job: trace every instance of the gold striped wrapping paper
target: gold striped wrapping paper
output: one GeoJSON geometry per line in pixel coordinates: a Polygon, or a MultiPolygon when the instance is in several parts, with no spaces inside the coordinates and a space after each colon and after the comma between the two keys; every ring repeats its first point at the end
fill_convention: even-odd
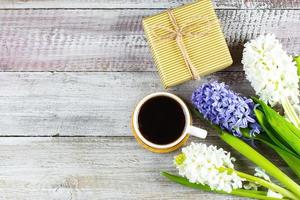
{"type": "MultiPolygon", "coordinates": [[[[200,1],[173,9],[172,12],[179,27],[184,26],[191,21],[191,19],[201,16],[195,25],[191,26],[188,31],[192,33],[202,32],[208,29],[207,33],[200,37],[183,36],[183,42],[187,50],[189,56],[199,75],[202,76],[224,69],[232,64],[232,59],[222,32],[216,15],[211,0],[200,0],[200,1]]],[[[192,75],[188,67],[185,63],[184,59],[176,43],[175,39],[168,40],[158,39],[157,36],[163,37],[171,33],[163,28],[157,28],[161,26],[172,29],[174,28],[170,20],[167,11],[153,16],[147,17],[143,19],[143,25],[148,42],[152,52],[153,57],[163,84],[165,88],[171,87],[192,79],[192,75]]]]}

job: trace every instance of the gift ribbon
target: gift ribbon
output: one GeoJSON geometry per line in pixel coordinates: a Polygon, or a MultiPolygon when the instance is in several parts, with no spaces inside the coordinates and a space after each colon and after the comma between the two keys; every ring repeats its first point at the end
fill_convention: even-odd
{"type": "Polygon", "coordinates": [[[168,39],[175,40],[178,47],[185,62],[186,66],[188,66],[188,68],[191,74],[193,79],[197,80],[200,79],[200,75],[198,73],[196,68],[193,64],[189,56],[186,48],[184,44],[183,38],[184,36],[195,37],[201,37],[205,36],[208,32],[210,28],[211,24],[208,22],[212,22],[207,19],[208,20],[205,20],[207,24],[206,30],[199,32],[192,32],[184,31],[185,28],[193,26],[197,22],[199,22],[197,20],[201,18],[205,18],[203,16],[196,17],[193,19],[187,22],[181,26],[179,26],[173,13],[172,10],[168,9],[167,13],[172,24],[173,25],[173,29],[163,25],[157,25],[153,27],[152,31],[154,36],[159,40],[164,40],[168,39]],[[157,28],[162,29],[169,32],[169,34],[163,36],[159,36],[155,33],[154,28],[157,28]]]}

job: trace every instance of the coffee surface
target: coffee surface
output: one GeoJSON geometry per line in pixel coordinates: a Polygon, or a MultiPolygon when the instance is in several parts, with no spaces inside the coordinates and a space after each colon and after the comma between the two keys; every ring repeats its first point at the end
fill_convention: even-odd
{"type": "Polygon", "coordinates": [[[156,144],[162,145],[171,143],[177,140],[182,134],[184,130],[185,126],[185,115],[183,110],[180,104],[175,100],[169,97],[165,96],[158,96],[150,99],[144,103],[139,112],[138,121],[139,129],[142,135],[149,141],[156,144]]]}

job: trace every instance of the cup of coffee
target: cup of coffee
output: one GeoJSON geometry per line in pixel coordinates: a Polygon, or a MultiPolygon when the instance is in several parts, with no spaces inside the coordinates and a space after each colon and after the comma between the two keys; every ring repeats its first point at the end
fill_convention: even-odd
{"type": "Polygon", "coordinates": [[[184,144],[190,135],[192,135],[201,138],[205,138],[207,134],[206,130],[192,126],[192,117],[186,104],[176,95],[166,92],[156,92],[158,93],[153,93],[143,98],[137,105],[132,116],[132,132],[139,143],[148,150],[158,153],[165,153],[176,150],[184,144]]]}

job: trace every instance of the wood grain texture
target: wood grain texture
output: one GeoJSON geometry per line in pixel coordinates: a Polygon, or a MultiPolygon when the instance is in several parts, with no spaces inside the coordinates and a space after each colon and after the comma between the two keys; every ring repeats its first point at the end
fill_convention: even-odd
{"type": "MultiPolygon", "coordinates": [[[[42,199],[55,200],[66,200],[71,199],[75,200],[114,199],[138,199],[183,199],[187,200],[192,199],[223,200],[244,199],[235,197],[207,193],[200,191],[183,187],[167,180],[159,175],[162,170],[177,173],[172,162],[173,156],[179,152],[167,154],[154,154],[139,147],[133,137],[91,137],[78,138],[74,137],[38,138],[24,138],[1,138],[0,143],[0,199],[13,200],[19,199],[26,200],[38,200],[42,199]]],[[[236,153],[232,154],[238,159],[236,166],[237,168],[253,174],[253,165],[236,153]]],[[[213,144],[230,151],[229,147],[221,143],[220,139],[217,138],[209,140],[205,140],[207,144],[213,144]]],[[[273,162],[285,169],[285,165],[276,158],[269,153],[273,162]]],[[[192,137],[190,141],[200,141],[192,137]]]]}
{"type": "MultiPolygon", "coordinates": [[[[0,70],[3,71],[155,71],[149,48],[145,40],[141,24],[142,18],[162,11],[160,10],[143,10],[139,9],[105,10],[98,10],[0,10],[0,70]]],[[[297,55],[300,51],[300,10],[218,10],[217,13],[222,25],[224,33],[228,43],[235,62],[234,66],[228,69],[230,71],[241,71],[239,65],[241,58],[242,47],[244,42],[261,34],[270,33],[275,33],[289,53],[297,55]]]]}
{"type": "MultiPolygon", "coordinates": [[[[129,125],[131,113],[137,101],[147,94],[163,90],[144,37],[141,21],[144,16],[153,15],[167,8],[178,6],[193,0],[11,0],[0,0],[0,72],[0,170],[0,200],[36,200],[45,199],[49,200],[148,199],[178,199],[237,200],[242,198],[205,193],[169,182],[158,174],[163,170],[176,172],[171,162],[175,153],[160,155],[149,152],[140,147],[132,136],[129,125]]],[[[188,101],[194,88],[204,82],[214,80],[225,81],[233,90],[250,96],[254,92],[245,78],[240,64],[242,48],[244,42],[261,34],[274,32],[290,54],[300,53],[300,0],[294,0],[213,0],[235,63],[233,67],[206,77],[199,81],[192,81],[174,88],[169,91],[179,95],[188,101]]],[[[213,130],[203,122],[196,120],[194,124],[210,131],[205,143],[214,144],[229,150],[228,146],[224,145],[213,130]]],[[[232,153],[238,160],[237,168],[252,173],[254,166],[235,152],[232,153]]],[[[277,165],[286,171],[286,165],[269,149],[262,148],[261,151],[277,165]]],[[[188,141],[200,141],[192,137],[188,141]]],[[[295,177],[288,169],[288,175],[295,177]]]]}
{"type": "MultiPolygon", "coordinates": [[[[165,8],[176,7],[188,3],[193,2],[193,0],[126,0],[128,1],[120,0],[60,0],[62,1],[54,0],[2,0],[0,3],[0,9],[13,9],[36,8],[94,8],[92,9],[99,8],[165,8]]],[[[299,9],[300,3],[298,0],[213,0],[215,7],[219,9],[283,9],[299,9]]]]}
{"type": "MultiPolygon", "coordinates": [[[[35,135],[40,136],[51,136],[55,135],[64,136],[127,136],[131,135],[130,126],[130,117],[136,103],[143,97],[152,92],[163,90],[158,76],[156,72],[80,72],[57,73],[41,72],[32,73],[2,72],[0,75],[0,135],[13,136],[35,135]]],[[[168,91],[178,94],[186,100],[189,101],[192,91],[202,83],[213,80],[226,81],[235,91],[250,95],[254,93],[241,72],[232,73],[224,72],[220,72],[206,77],[199,81],[191,81],[168,91]]],[[[196,121],[197,125],[208,128],[204,122],[200,123],[196,121]]]]}

